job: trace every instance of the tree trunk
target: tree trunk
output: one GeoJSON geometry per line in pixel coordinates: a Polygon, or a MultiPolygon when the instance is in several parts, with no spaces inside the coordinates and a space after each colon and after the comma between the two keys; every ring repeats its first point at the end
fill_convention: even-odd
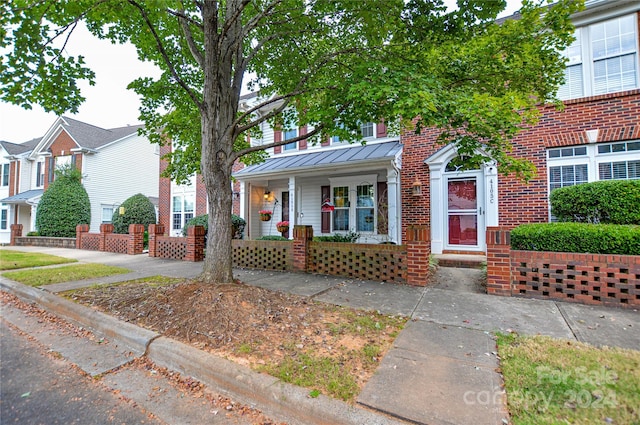
{"type": "MultiPolygon", "coordinates": [[[[206,254],[201,279],[209,283],[233,283],[232,268],[232,189],[231,182],[233,145],[235,136],[234,123],[236,118],[241,85],[234,80],[234,61],[238,56],[234,49],[242,49],[242,43],[236,43],[236,39],[241,33],[235,25],[230,26],[222,39],[217,31],[217,10],[214,6],[216,2],[203,2],[204,60],[203,68],[204,74],[203,101],[201,108],[201,132],[202,136],[201,167],[208,198],[208,238],[206,254]]],[[[238,7],[229,2],[228,7],[238,7]]]]}

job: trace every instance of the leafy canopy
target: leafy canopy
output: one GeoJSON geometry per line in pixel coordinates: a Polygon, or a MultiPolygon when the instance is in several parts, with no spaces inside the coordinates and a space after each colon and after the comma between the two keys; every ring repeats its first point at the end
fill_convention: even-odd
{"type": "Polygon", "coordinates": [[[314,144],[331,134],[346,140],[356,140],[360,123],[384,120],[396,129],[440,127],[440,143],[457,143],[461,155],[469,155],[477,160],[496,159],[504,172],[514,171],[528,178],[532,166],[510,157],[510,140],[519,129],[537,119],[537,103],[555,101],[555,93],[563,77],[564,61],[560,53],[571,40],[572,29],[567,16],[580,8],[580,1],[562,0],[549,9],[542,1],[524,0],[518,19],[495,21],[506,1],[458,0],[459,9],[448,13],[441,0],[222,0],[205,2],[170,0],[139,1],[107,0],[28,1],[16,0],[2,5],[2,46],[14,49],[0,63],[1,98],[27,107],[38,102],[49,112],[75,111],[83,99],[75,82],[81,79],[93,81],[94,73],[84,67],[83,57],[68,57],[63,50],[66,39],[81,20],[94,35],[119,43],[128,41],[136,45],[140,59],[154,62],[163,72],[159,79],[139,78],[129,86],[143,97],[141,113],[147,135],[160,144],[164,135],[174,142],[167,174],[182,182],[201,169],[202,146],[212,129],[202,128],[203,117],[223,102],[238,104],[245,71],[254,75],[248,86],[261,93],[257,103],[239,111],[233,106],[217,121],[216,138],[226,138],[232,147],[228,160],[240,158],[249,163],[263,159],[266,146],[250,147],[249,136],[265,121],[275,126],[287,121],[287,113],[295,114],[298,123],[313,129],[306,137],[314,144]],[[222,88],[212,87],[209,78],[222,88]]]}

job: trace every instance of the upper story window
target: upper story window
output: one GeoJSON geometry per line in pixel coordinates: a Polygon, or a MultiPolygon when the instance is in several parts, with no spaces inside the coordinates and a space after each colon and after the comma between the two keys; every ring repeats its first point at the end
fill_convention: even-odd
{"type": "MultiPolygon", "coordinates": [[[[283,140],[288,140],[296,138],[298,135],[297,130],[298,129],[294,128],[293,129],[289,129],[283,130],[282,135],[283,133],[283,140]]],[[[294,142],[284,145],[283,149],[286,151],[289,150],[293,150],[297,149],[297,142],[294,142]]]]}
{"type": "Polygon", "coordinates": [[[66,156],[61,156],[55,157],[55,161],[56,167],[57,169],[65,166],[69,166],[71,165],[73,161],[72,159],[72,155],[64,155],[66,156]]]}
{"type": "Polygon", "coordinates": [[[375,128],[374,123],[368,122],[370,123],[365,123],[361,125],[361,134],[363,138],[371,138],[375,136],[374,129],[375,128]]]}
{"type": "Polygon", "coordinates": [[[10,164],[7,163],[2,165],[2,172],[1,185],[4,186],[9,186],[10,168],[10,164]]]}
{"type": "Polygon", "coordinates": [[[565,84],[560,87],[558,94],[559,98],[566,99],[617,92],[637,88],[639,84],[638,55],[638,32],[636,15],[633,14],[582,27],[576,29],[576,38],[573,44],[566,49],[564,53],[568,60],[565,72],[565,84]]]}
{"type": "Polygon", "coordinates": [[[36,187],[43,187],[44,185],[45,169],[45,165],[44,161],[40,161],[36,163],[36,187]]]}

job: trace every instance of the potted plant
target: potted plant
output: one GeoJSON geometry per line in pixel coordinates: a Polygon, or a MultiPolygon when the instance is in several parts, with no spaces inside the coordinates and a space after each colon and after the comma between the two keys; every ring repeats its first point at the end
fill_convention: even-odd
{"type": "Polygon", "coordinates": [[[287,232],[289,228],[289,221],[281,221],[276,224],[277,231],[282,233],[285,232],[287,232]]]}
{"type": "Polygon", "coordinates": [[[259,212],[261,221],[270,221],[273,213],[273,211],[269,210],[260,210],[259,212]]]}

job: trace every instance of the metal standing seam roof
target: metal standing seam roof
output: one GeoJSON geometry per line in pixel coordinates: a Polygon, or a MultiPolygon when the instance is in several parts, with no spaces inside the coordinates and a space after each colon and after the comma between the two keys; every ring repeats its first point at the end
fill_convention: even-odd
{"type": "Polygon", "coordinates": [[[397,154],[402,149],[402,145],[396,141],[337,149],[313,151],[289,156],[278,156],[270,158],[262,163],[247,167],[233,174],[238,177],[248,177],[254,174],[273,173],[286,170],[292,171],[302,168],[307,168],[313,166],[327,166],[343,164],[350,162],[361,162],[374,161],[389,158],[394,158],[397,154]]]}
{"type": "Polygon", "coordinates": [[[22,203],[28,201],[28,200],[42,195],[44,191],[43,189],[31,189],[33,190],[28,190],[6,198],[0,200],[0,203],[22,203]]]}

